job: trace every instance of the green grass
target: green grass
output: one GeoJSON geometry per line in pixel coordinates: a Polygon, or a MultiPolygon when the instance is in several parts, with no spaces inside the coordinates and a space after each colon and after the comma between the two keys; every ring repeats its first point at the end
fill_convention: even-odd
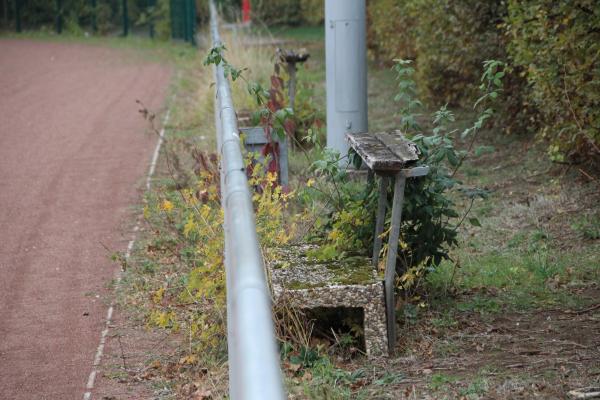
{"type": "Polygon", "coordinates": [[[596,245],[579,251],[576,258],[571,252],[565,254],[549,246],[542,233],[533,230],[529,235],[519,232],[510,239],[506,249],[489,251],[485,249],[475,254],[469,254],[468,248],[462,247],[456,252],[462,261],[458,270],[449,262],[443,264],[427,277],[431,293],[445,293],[449,287],[454,286],[463,291],[485,288],[486,292],[477,294],[455,304],[459,311],[473,311],[481,313],[497,313],[505,309],[524,310],[539,307],[581,307],[594,300],[582,296],[572,289],[585,286],[600,279],[600,267],[597,261],[600,246],[596,245]]]}
{"type": "Polygon", "coordinates": [[[450,385],[458,381],[457,377],[445,374],[439,373],[431,375],[429,382],[429,387],[434,391],[439,391],[447,389],[449,385],[450,385]]]}
{"type": "MultiPolygon", "coordinates": [[[[597,241],[565,250],[560,247],[560,237],[539,224],[537,215],[526,215],[529,224],[516,225],[510,212],[513,205],[505,200],[508,190],[501,189],[485,201],[476,202],[472,211],[482,222],[482,228],[461,228],[461,244],[451,254],[460,266],[445,262],[428,275],[425,288],[430,303],[431,325],[442,332],[460,329],[460,313],[473,313],[486,320],[507,311],[524,311],[542,308],[582,308],[594,300],[580,293],[592,284],[600,280],[600,245],[597,241]]],[[[108,46],[124,49],[151,59],[172,63],[181,74],[174,79],[171,91],[179,94],[173,104],[167,148],[176,154],[184,154],[187,144],[194,143],[211,152],[214,148],[214,127],[212,77],[200,66],[203,53],[187,45],[159,42],[143,38],[104,38],[28,33],[17,37],[108,46]],[[205,138],[201,144],[198,135],[205,138]]],[[[404,379],[403,371],[386,371],[379,367],[373,369],[367,360],[351,364],[318,354],[309,360],[304,360],[300,371],[286,373],[289,391],[303,398],[353,399],[384,398],[404,379]]],[[[312,57],[298,72],[299,84],[297,98],[298,112],[312,111],[308,104],[324,118],[325,102],[324,33],[322,27],[275,28],[272,33],[308,48],[312,57]]],[[[396,91],[394,77],[390,69],[369,65],[369,123],[372,131],[394,128],[398,122],[393,97],[396,91]]],[[[494,185],[518,174],[524,169],[532,173],[548,166],[530,149],[515,169],[489,168],[500,165],[496,159],[489,164],[467,163],[463,171],[465,183],[481,186],[494,185]]],[[[148,293],[163,284],[162,274],[169,273],[171,267],[161,265],[154,260],[143,258],[143,247],[133,257],[139,257],[137,268],[125,274],[123,283],[132,285],[130,296],[147,302],[148,293]]],[[[456,389],[465,398],[485,397],[488,385],[486,374],[475,370],[474,377],[465,381],[454,375],[438,373],[432,375],[425,381],[428,388],[441,396],[445,390],[456,389]]],[[[239,67],[250,67],[251,79],[263,79],[271,73],[270,50],[243,49],[234,42],[227,54],[232,64],[239,67]]],[[[572,221],[572,228],[585,240],[592,240],[600,224],[597,218],[580,218],[572,221]]],[[[438,357],[456,356],[461,350],[459,343],[434,337],[433,352],[438,357]]],[[[290,169],[295,176],[305,172],[309,162],[301,152],[292,152],[290,159],[290,169]]],[[[423,314],[416,305],[411,304],[399,314],[414,327],[423,314]]],[[[246,87],[235,84],[234,89],[238,107],[251,108],[253,104],[242,97],[246,87]]],[[[163,175],[155,181],[157,190],[167,190],[174,182],[165,172],[162,159],[163,175]]],[[[502,136],[493,144],[501,150],[516,144],[514,139],[502,136]]],[[[203,360],[217,376],[225,368],[222,360],[212,361],[203,360]]],[[[186,283],[179,280],[171,283],[176,286],[186,283]]],[[[316,156],[314,151],[309,153],[309,159],[316,156]]],[[[324,139],[324,128],[320,135],[324,139]]]]}
{"type": "Polygon", "coordinates": [[[155,61],[178,64],[189,63],[191,59],[198,56],[198,49],[190,45],[179,42],[163,41],[146,37],[131,35],[126,37],[116,36],[89,36],[65,33],[59,35],[53,32],[43,31],[25,31],[21,33],[9,32],[4,32],[0,33],[0,39],[34,40],[64,43],[81,44],[109,47],[119,49],[127,50],[130,54],[139,55],[150,61],[155,61]]]}

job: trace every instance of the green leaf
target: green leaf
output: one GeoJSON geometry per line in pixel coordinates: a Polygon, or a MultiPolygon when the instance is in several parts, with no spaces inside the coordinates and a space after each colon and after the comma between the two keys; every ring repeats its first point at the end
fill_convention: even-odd
{"type": "Polygon", "coordinates": [[[479,227],[481,227],[481,223],[480,222],[477,218],[473,217],[471,218],[469,218],[469,223],[474,226],[479,227]]]}
{"type": "Polygon", "coordinates": [[[480,157],[481,155],[489,153],[493,153],[495,151],[495,147],[494,146],[484,145],[480,145],[482,146],[478,146],[475,150],[474,153],[476,157],[480,157]]]}

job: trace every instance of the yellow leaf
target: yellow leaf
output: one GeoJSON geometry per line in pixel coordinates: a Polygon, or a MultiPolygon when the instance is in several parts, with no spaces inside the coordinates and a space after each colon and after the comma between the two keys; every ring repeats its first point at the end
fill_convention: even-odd
{"type": "Polygon", "coordinates": [[[184,227],[184,232],[183,230],[184,236],[188,237],[189,233],[195,230],[196,229],[196,225],[192,217],[189,217],[184,227]]]}
{"type": "Polygon", "coordinates": [[[183,357],[179,360],[179,364],[186,365],[184,364],[190,365],[195,364],[198,360],[198,356],[194,354],[190,354],[190,355],[183,357]]]}
{"type": "Polygon", "coordinates": [[[174,208],[172,207],[174,207],[172,202],[168,200],[164,200],[162,203],[161,207],[164,211],[169,212],[174,208]]]}
{"type": "Polygon", "coordinates": [[[159,304],[162,300],[164,295],[165,289],[166,288],[162,287],[161,288],[154,292],[154,293],[152,296],[152,300],[155,304],[159,304]]]}

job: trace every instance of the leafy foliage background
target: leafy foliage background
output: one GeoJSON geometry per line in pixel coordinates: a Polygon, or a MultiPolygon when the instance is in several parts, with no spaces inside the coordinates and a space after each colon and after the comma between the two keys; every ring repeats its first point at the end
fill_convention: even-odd
{"type": "Polygon", "coordinates": [[[513,62],[523,68],[523,74],[531,88],[529,99],[542,115],[542,123],[541,135],[552,140],[551,155],[562,161],[565,155],[600,155],[600,56],[600,4],[592,0],[587,1],[557,2],[546,0],[532,0],[520,1],[510,0],[508,4],[508,14],[506,29],[509,40],[508,50],[513,62]]]}
{"type": "Polygon", "coordinates": [[[594,0],[555,2],[548,0],[507,1],[443,0],[370,0],[369,5],[369,48],[378,60],[389,63],[396,57],[415,59],[417,67],[417,81],[421,97],[435,107],[445,104],[468,104],[476,94],[476,82],[481,63],[487,59],[508,60],[509,73],[505,82],[505,106],[497,122],[508,132],[537,131],[541,138],[550,140],[549,153],[552,158],[559,161],[576,158],[592,158],[600,156],[600,99],[600,60],[598,56],[600,43],[600,5],[594,0]]]}

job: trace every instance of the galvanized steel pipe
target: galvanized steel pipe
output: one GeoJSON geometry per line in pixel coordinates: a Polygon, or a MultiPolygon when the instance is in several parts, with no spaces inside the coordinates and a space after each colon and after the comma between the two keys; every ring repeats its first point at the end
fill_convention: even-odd
{"type": "MultiPolygon", "coordinates": [[[[279,354],[275,338],[271,307],[271,299],[256,231],[253,206],[242,155],[237,120],[228,80],[226,79],[222,65],[217,65],[215,72],[217,95],[215,109],[217,140],[221,157],[221,188],[222,200],[225,216],[225,259],[227,287],[227,319],[230,391],[231,399],[268,400],[281,400],[285,397],[279,359],[279,354]]],[[[213,0],[210,3],[212,46],[221,45],[218,27],[218,16],[213,0]]]]}

